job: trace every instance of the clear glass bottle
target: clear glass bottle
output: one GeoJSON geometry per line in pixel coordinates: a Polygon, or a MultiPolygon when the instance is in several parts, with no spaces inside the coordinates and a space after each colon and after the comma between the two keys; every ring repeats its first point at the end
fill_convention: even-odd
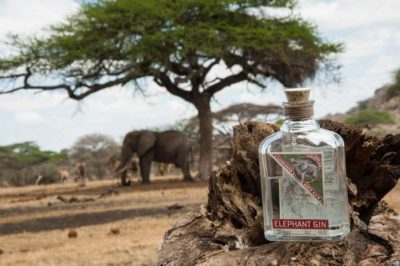
{"type": "Polygon", "coordinates": [[[341,240],[350,230],[350,226],[348,210],[347,185],[344,142],[340,136],[334,132],[320,128],[317,122],[312,119],[314,101],[308,101],[310,90],[306,88],[285,89],[288,100],[284,105],[285,115],[287,117],[279,132],[269,136],[261,143],[259,149],[260,171],[262,190],[262,197],[264,220],[264,233],[267,240],[272,241],[312,241],[341,240]]]}

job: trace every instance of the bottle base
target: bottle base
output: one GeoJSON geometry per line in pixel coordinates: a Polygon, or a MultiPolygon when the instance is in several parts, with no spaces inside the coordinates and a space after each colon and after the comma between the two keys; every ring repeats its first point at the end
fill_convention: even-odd
{"type": "Polygon", "coordinates": [[[265,234],[265,238],[269,241],[290,241],[313,242],[335,242],[344,239],[346,235],[350,232],[350,225],[345,225],[341,229],[333,230],[329,230],[323,233],[313,232],[308,231],[296,232],[296,230],[266,230],[264,234],[265,234]]]}

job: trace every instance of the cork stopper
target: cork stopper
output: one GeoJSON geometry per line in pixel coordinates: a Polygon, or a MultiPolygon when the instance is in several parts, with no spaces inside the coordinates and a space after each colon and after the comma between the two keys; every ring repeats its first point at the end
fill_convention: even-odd
{"type": "Polygon", "coordinates": [[[313,107],[314,101],[309,100],[310,94],[310,88],[285,88],[285,92],[288,102],[283,102],[284,108],[284,114],[290,119],[296,121],[310,119],[313,114],[313,107]]]}
{"type": "Polygon", "coordinates": [[[288,100],[288,103],[291,104],[295,105],[299,103],[304,103],[309,101],[310,91],[310,89],[308,88],[286,88],[285,91],[286,96],[288,100]]]}

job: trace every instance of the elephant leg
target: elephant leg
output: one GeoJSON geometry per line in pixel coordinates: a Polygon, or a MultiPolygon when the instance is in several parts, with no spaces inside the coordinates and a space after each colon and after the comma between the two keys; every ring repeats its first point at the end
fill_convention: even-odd
{"type": "Polygon", "coordinates": [[[183,166],[181,168],[184,178],[184,181],[193,181],[193,179],[190,174],[189,162],[185,162],[183,166]]]}
{"type": "Polygon", "coordinates": [[[128,186],[130,185],[130,181],[131,180],[127,179],[127,172],[126,168],[123,172],[122,170],[121,177],[121,185],[124,186],[128,186]]]}
{"type": "Polygon", "coordinates": [[[151,183],[150,182],[150,178],[149,180],[151,165],[153,157],[151,153],[145,155],[140,158],[140,171],[142,179],[142,183],[145,184],[151,183]]]}

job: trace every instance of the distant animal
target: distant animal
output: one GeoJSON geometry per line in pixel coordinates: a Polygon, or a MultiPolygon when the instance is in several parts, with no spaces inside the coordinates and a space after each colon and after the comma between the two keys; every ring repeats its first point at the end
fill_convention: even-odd
{"type": "Polygon", "coordinates": [[[163,176],[169,174],[171,172],[173,165],[168,163],[159,163],[158,166],[158,171],[159,175],[163,176]]]}
{"type": "Polygon", "coordinates": [[[68,171],[63,169],[59,169],[58,172],[58,179],[59,183],[63,183],[67,182],[71,179],[70,175],[68,171]]]}
{"type": "Polygon", "coordinates": [[[306,181],[310,183],[314,182],[318,175],[319,169],[317,165],[311,160],[307,159],[296,159],[292,161],[292,163],[294,167],[295,173],[301,180],[302,181],[306,181]]]}
{"type": "Polygon", "coordinates": [[[120,170],[121,162],[119,159],[111,158],[108,163],[111,168],[112,172],[117,175],[119,168],[120,170]]]}
{"type": "Polygon", "coordinates": [[[78,182],[80,186],[85,186],[87,173],[87,168],[86,164],[84,160],[81,160],[77,162],[75,166],[75,174],[76,172],[78,182]]]}
{"type": "Polygon", "coordinates": [[[40,185],[41,184],[44,177],[43,175],[38,175],[36,176],[35,185],[40,185]]]}
{"type": "Polygon", "coordinates": [[[35,185],[43,185],[55,183],[58,180],[54,179],[58,176],[54,175],[55,176],[51,175],[39,174],[35,176],[35,185]]]}
{"type": "Polygon", "coordinates": [[[171,131],[158,132],[146,130],[128,132],[124,139],[121,154],[121,169],[123,169],[121,173],[121,185],[129,185],[130,183],[127,179],[127,165],[134,154],[138,154],[139,160],[140,172],[143,184],[151,182],[149,178],[152,161],[163,163],[170,163],[181,169],[183,174],[184,180],[192,180],[189,169],[189,161],[191,148],[187,137],[183,134],[177,131],[171,131]]]}

